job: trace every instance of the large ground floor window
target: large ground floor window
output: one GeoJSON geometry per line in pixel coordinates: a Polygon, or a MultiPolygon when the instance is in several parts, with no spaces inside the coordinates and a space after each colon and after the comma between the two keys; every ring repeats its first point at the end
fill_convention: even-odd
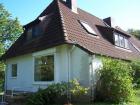
{"type": "Polygon", "coordinates": [[[54,55],[46,55],[48,56],[35,57],[35,68],[34,77],[35,81],[40,82],[54,81],[54,55]]]}

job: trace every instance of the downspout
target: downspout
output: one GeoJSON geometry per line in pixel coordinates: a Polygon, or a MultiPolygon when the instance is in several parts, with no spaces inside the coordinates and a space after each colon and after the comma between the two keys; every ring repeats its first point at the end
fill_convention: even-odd
{"type": "Polygon", "coordinates": [[[67,90],[68,103],[72,102],[71,101],[71,97],[70,88],[70,78],[71,64],[71,54],[75,47],[75,46],[74,44],[70,50],[69,49],[68,56],[68,92],[67,90]]]}
{"type": "Polygon", "coordinates": [[[5,68],[5,72],[4,85],[4,94],[6,94],[7,88],[7,63],[5,68]]]}
{"type": "Polygon", "coordinates": [[[95,88],[94,90],[94,80],[95,82],[94,78],[94,74],[93,61],[95,59],[95,55],[90,55],[90,64],[89,62],[91,69],[90,67],[91,71],[90,77],[91,79],[90,80],[91,94],[91,102],[95,101],[94,100],[94,94],[95,96],[94,92],[95,88]]]}

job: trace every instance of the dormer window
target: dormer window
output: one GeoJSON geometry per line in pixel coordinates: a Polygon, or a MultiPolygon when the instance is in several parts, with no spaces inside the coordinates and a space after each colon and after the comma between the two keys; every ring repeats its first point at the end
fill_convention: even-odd
{"type": "Polygon", "coordinates": [[[80,23],[89,34],[97,35],[95,31],[93,29],[87,22],[81,21],[80,22],[80,23]]]}
{"type": "Polygon", "coordinates": [[[43,30],[41,26],[41,24],[38,24],[32,27],[27,30],[27,40],[30,40],[43,34],[44,31],[43,30]]]}
{"type": "Polygon", "coordinates": [[[32,28],[31,28],[27,30],[27,40],[28,40],[32,39],[32,28]]]}
{"type": "Polygon", "coordinates": [[[128,38],[118,33],[114,33],[115,45],[123,48],[129,49],[129,45],[128,38]]]}

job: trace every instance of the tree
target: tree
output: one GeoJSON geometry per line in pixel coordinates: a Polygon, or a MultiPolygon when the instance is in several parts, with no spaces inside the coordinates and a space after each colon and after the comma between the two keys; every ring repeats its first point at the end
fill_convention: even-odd
{"type": "MultiPolygon", "coordinates": [[[[22,27],[19,22],[17,18],[12,18],[11,14],[6,10],[2,4],[0,4],[0,56],[8,49],[21,34],[23,31],[22,27]]],[[[4,72],[5,66],[3,62],[1,60],[0,62],[0,91],[1,89],[1,81],[3,81],[4,76],[4,72]]]]}
{"type": "Polygon", "coordinates": [[[140,30],[130,29],[128,29],[127,32],[133,35],[140,40],[140,30]]]}
{"type": "MultiPolygon", "coordinates": [[[[0,44],[2,49],[3,49],[2,47],[7,48],[5,49],[9,48],[9,47],[20,35],[23,31],[22,27],[19,22],[17,18],[13,19],[15,18],[12,18],[11,14],[6,10],[2,4],[0,4],[0,44]]],[[[1,55],[1,51],[0,53],[1,55]]]]}

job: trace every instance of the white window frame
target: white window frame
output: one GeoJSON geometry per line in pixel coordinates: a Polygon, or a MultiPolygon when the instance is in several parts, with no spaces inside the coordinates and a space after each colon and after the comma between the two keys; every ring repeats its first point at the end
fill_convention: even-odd
{"type": "Polygon", "coordinates": [[[130,50],[130,47],[128,39],[124,36],[118,33],[114,32],[114,40],[115,46],[129,50],[130,50]],[[121,42],[120,37],[124,38],[123,39],[123,41],[124,45],[122,47],[121,44],[120,40],[121,42]],[[117,44],[115,40],[116,40],[115,37],[117,34],[119,43],[117,44]],[[126,42],[127,42],[127,48],[126,46],[126,42]],[[126,41],[126,40],[127,40],[127,41],[126,41]]]}
{"type": "Polygon", "coordinates": [[[79,21],[80,23],[88,33],[93,35],[97,36],[97,35],[96,31],[86,22],[81,20],[79,21]]]}
{"type": "Polygon", "coordinates": [[[32,54],[33,58],[33,84],[36,85],[44,85],[51,84],[56,82],[56,49],[47,49],[49,50],[40,51],[36,53],[34,53],[32,54]],[[35,74],[34,76],[35,70],[35,58],[38,57],[44,56],[48,56],[49,55],[54,55],[54,81],[35,81],[35,74]]]}

